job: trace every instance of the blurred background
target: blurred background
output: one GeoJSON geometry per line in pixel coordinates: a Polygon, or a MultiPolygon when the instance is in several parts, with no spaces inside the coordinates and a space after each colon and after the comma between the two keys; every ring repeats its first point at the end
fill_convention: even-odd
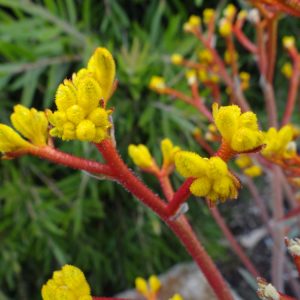
{"type": "MultiPolygon", "coordinates": [[[[129,143],[145,143],[160,161],[159,143],[166,136],[182,148],[201,152],[191,134],[196,126],[203,127],[202,117],[192,108],[151,92],[147,87],[151,75],[163,75],[183,90],[187,88],[185,83],[180,83],[185,73],[169,63],[169,56],[175,52],[185,55],[193,55],[200,46],[193,37],[183,33],[182,26],[191,14],[200,14],[205,7],[222,8],[228,1],[133,0],[129,1],[106,0],[102,1],[90,0],[48,0],[32,1],[0,0],[0,123],[9,123],[9,117],[14,105],[18,103],[40,109],[53,108],[56,89],[59,83],[84,65],[97,46],[108,46],[116,60],[119,86],[109,105],[115,108],[114,117],[118,147],[123,158],[134,168],[126,153],[129,143]]],[[[29,157],[11,161],[1,160],[0,169],[0,300],[17,299],[31,300],[40,299],[40,288],[56,268],[66,263],[76,265],[84,271],[93,290],[93,294],[109,296],[133,286],[135,277],[161,273],[177,263],[191,260],[184,249],[154,214],[140,204],[121,187],[112,182],[97,180],[82,172],[71,170],[29,157]]],[[[225,273],[229,274],[233,284],[240,275],[237,270],[237,259],[228,249],[206,206],[200,199],[191,199],[188,216],[202,242],[225,273]]],[[[257,226],[257,221],[244,228],[239,223],[241,208],[239,202],[244,200],[242,210],[250,206],[247,191],[242,191],[239,201],[220,208],[236,234],[244,234],[252,226],[257,226]]],[[[94,159],[99,159],[99,155],[93,146],[87,143],[56,141],[56,146],[67,152],[94,159]]],[[[280,30],[284,32],[299,34],[299,20],[287,17],[280,30]]],[[[248,92],[258,112],[264,107],[254,81],[254,88],[248,92]]],[[[157,182],[149,176],[143,174],[143,179],[156,191],[160,191],[157,182]]],[[[182,180],[176,175],[172,182],[177,187],[182,180]]],[[[244,63],[249,69],[254,68],[245,56],[244,63]]],[[[245,2],[233,2],[241,7],[245,2]]],[[[287,87],[281,86],[282,92],[287,87]]]]}

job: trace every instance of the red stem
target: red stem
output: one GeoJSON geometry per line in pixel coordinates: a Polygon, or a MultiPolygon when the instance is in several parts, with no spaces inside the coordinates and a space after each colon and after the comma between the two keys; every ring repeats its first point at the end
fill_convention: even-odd
{"type": "Polygon", "coordinates": [[[115,173],[115,178],[127,189],[142,202],[149,207],[160,216],[160,218],[166,222],[182,243],[198,265],[204,274],[219,300],[233,300],[232,296],[228,287],[222,276],[214,264],[210,257],[206,252],[196,237],[190,226],[181,218],[171,222],[166,213],[166,207],[162,200],[149,189],[136,177],[132,173],[125,164],[117,152],[111,141],[107,139],[96,146],[115,173]]]}
{"type": "Polygon", "coordinates": [[[174,192],[169,178],[168,175],[161,175],[157,177],[160,183],[162,189],[165,196],[169,203],[171,201],[174,195],[174,192]]]}
{"type": "Polygon", "coordinates": [[[172,199],[167,207],[167,212],[168,216],[173,216],[184,202],[186,202],[187,199],[190,195],[191,194],[189,188],[192,183],[194,179],[195,178],[189,178],[184,181],[184,182],[179,188],[174,195],[172,199]]]}
{"type": "Polygon", "coordinates": [[[268,51],[268,57],[267,76],[267,81],[271,83],[273,82],[276,58],[277,50],[278,22],[278,15],[274,13],[274,16],[268,20],[268,25],[267,23],[268,29],[268,45],[267,43],[268,51]]]}
{"type": "Polygon", "coordinates": [[[249,259],[234,237],[232,233],[226,224],[223,218],[220,214],[217,208],[218,207],[213,207],[211,208],[210,209],[211,213],[215,220],[218,225],[222,231],[224,235],[229,242],[232,249],[240,259],[243,263],[247,269],[252,275],[255,278],[260,276],[258,272],[255,267],[249,259]]]}
{"type": "Polygon", "coordinates": [[[246,49],[250,52],[254,54],[258,53],[257,52],[257,48],[255,44],[251,42],[248,38],[241,30],[241,28],[237,27],[233,27],[233,31],[235,35],[238,40],[244,47],[246,49]]]}
{"type": "Polygon", "coordinates": [[[232,158],[233,156],[237,154],[237,152],[231,149],[230,145],[223,139],[222,138],[222,142],[218,150],[215,154],[215,156],[217,156],[221,158],[226,162],[232,158]]]}
{"type": "MultiPolygon", "coordinates": [[[[88,160],[78,157],[69,154],[48,146],[43,147],[32,147],[25,150],[22,154],[30,154],[53,162],[57,164],[63,165],[75,169],[84,170],[91,173],[99,174],[111,177],[113,176],[113,172],[111,168],[107,165],[96,162],[97,161],[88,160]]],[[[21,153],[9,153],[10,156],[19,156],[21,153]]]]}
{"type": "Polygon", "coordinates": [[[290,122],[290,121],[295,104],[298,91],[299,82],[300,70],[300,59],[298,55],[297,56],[294,61],[293,68],[292,76],[290,80],[290,84],[289,89],[287,103],[284,114],[282,122],[282,126],[283,126],[290,122]]]}

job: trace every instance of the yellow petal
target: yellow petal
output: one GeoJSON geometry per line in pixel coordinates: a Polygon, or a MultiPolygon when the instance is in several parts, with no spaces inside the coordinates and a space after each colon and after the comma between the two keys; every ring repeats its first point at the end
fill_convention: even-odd
{"type": "Polygon", "coordinates": [[[148,287],[147,283],[145,279],[141,277],[137,277],[135,280],[135,287],[137,291],[143,295],[146,295],[148,292],[148,287]]]}
{"type": "Polygon", "coordinates": [[[44,112],[38,111],[35,108],[29,109],[21,105],[16,105],[14,108],[14,112],[11,116],[11,121],[13,125],[22,135],[30,140],[34,144],[39,146],[46,145],[48,134],[48,120],[44,112]]]}
{"type": "Polygon", "coordinates": [[[109,111],[106,110],[102,108],[99,107],[95,109],[88,115],[88,119],[92,121],[97,127],[101,127],[106,128],[110,127],[111,124],[109,120],[109,111]]]}
{"type": "Polygon", "coordinates": [[[114,81],[115,77],[115,62],[110,52],[105,48],[97,48],[94,53],[90,59],[88,63],[88,70],[94,73],[97,80],[102,89],[103,93],[103,97],[106,102],[111,95],[114,81]]]}
{"type": "Polygon", "coordinates": [[[75,105],[77,101],[76,98],[76,92],[75,88],[70,80],[64,80],[64,83],[59,85],[55,97],[55,102],[58,109],[59,110],[64,111],[70,107],[70,106],[75,105]]]}
{"type": "Polygon", "coordinates": [[[256,130],[258,130],[257,115],[252,112],[246,112],[242,114],[239,119],[240,127],[245,127],[249,129],[256,130]]]}
{"type": "Polygon", "coordinates": [[[193,182],[190,187],[190,190],[193,195],[200,197],[206,197],[210,191],[211,187],[211,181],[206,177],[202,177],[193,181],[193,182]]]}
{"type": "Polygon", "coordinates": [[[247,128],[240,128],[233,137],[230,145],[232,149],[238,152],[242,152],[251,150],[260,146],[263,144],[264,138],[263,133],[259,131],[254,131],[247,128]]]}
{"type": "Polygon", "coordinates": [[[97,107],[100,101],[103,97],[102,89],[96,80],[89,76],[85,76],[87,77],[82,78],[78,84],[78,88],[77,95],[78,99],[77,104],[84,110],[86,114],[89,113],[97,107]]]}
{"type": "Polygon", "coordinates": [[[197,154],[192,152],[184,151],[180,151],[175,154],[175,165],[178,172],[184,177],[199,177],[205,174],[205,172],[208,166],[208,160],[203,158],[197,154]]]}
{"type": "Polygon", "coordinates": [[[252,162],[251,158],[247,155],[246,154],[243,154],[239,155],[239,157],[235,159],[235,161],[236,165],[240,168],[244,168],[249,167],[252,163],[252,162]]]}
{"type": "Polygon", "coordinates": [[[128,150],[129,156],[131,157],[135,164],[141,168],[148,168],[152,166],[153,164],[153,159],[148,149],[145,145],[139,144],[141,145],[129,145],[128,150]]]}
{"type": "Polygon", "coordinates": [[[245,174],[251,177],[256,177],[262,175],[262,169],[261,167],[257,165],[253,165],[253,166],[247,168],[243,171],[244,173],[245,174]]]}
{"type": "Polygon", "coordinates": [[[227,175],[228,174],[228,170],[227,165],[220,157],[211,157],[209,160],[208,168],[206,169],[206,173],[208,177],[212,179],[216,179],[227,175]]]}
{"type": "Polygon", "coordinates": [[[233,135],[238,128],[239,123],[239,119],[241,112],[239,107],[235,105],[225,106],[218,108],[218,104],[214,103],[213,106],[213,115],[216,126],[225,140],[229,142],[231,141],[233,135]]]}
{"type": "Polygon", "coordinates": [[[149,279],[149,283],[150,289],[152,292],[157,293],[161,287],[161,283],[157,276],[153,275],[151,275],[149,279]]]}
{"type": "Polygon", "coordinates": [[[96,134],[96,128],[94,123],[89,120],[82,120],[78,125],[76,129],[76,138],[82,141],[88,141],[92,142],[95,138],[96,134]]]}
{"type": "Polygon", "coordinates": [[[180,151],[180,148],[176,146],[174,148],[174,146],[170,139],[166,138],[161,141],[161,149],[163,156],[163,165],[167,166],[168,165],[174,164],[174,157],[176,153],[176,152],[180,151]]]}
{"type": "Polygon", "coordinates": [[[0,152],[10,152],[18,150],[25,148],[31,147],[32,145],[26,141],[17,133],[10,127],[6,125],[2,124],[0,124],[0,152]]]}
{"type": "Polygon", "coordinates": [[[71,122],[75,124],[79,124],[84,118],[84,116],[85,114],[83,109],[78,105],[73,105],[67,109],[66,113],[67,119],[71,122]]]}

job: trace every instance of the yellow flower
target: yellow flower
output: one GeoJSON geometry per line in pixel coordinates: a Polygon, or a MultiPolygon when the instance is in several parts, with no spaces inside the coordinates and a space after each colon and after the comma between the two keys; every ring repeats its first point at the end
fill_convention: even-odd
{"type": "Polygon", "coordinates": [[[157,276],[153,275],[151,275],[148,280],[150,289],[153,293],[157,293],[160,289],[161,287],[161,283],[157,276]]]}
{"type": "Polygon", "coordinates": [[[76,267],[71,265],[66,265],[59,271],[55,271],[52,278],[42,287],[42,296],[43,300],[92,300],[92,298],[89,286],[82,271],[76,267]]]}
{"type": "Polygon", "coordinates": [[[172,55],[171,58],[171,62],[176,65],[180,65],[182,63],[183,59],[182,55],[176,53],[172,55]]]}
{"type": "Polygon", "coordinates": [[[88,63],[87,70],[92,73],[94,78],[95,78],[103,92],[103,98],[106,102],[110,96],[111,96],[116,73],[115,62],[110,52],[105,48],[97,48],[94,53],[90,59],[88,63]]]}
{"type": "Polygon", "coordinates": [[[188,21],[189,22],[184,23],[183,29],[185,29],[183,30],[189,32],[193,31],[193,30],[201,25],[201,18],[195,15],[191,15],[188,21]]]}
{"type": "Polygon", "coordinates": [[[244,168],[248,167],[252,165],[252,159],[248,156],[250,155],[244,154],[242,154],[238,156],[239,157],[235,159],[235,163],[238,167],[243,169],[244,168]]]}
{"type": "Polygon", "coordinates": [[[213,19],[215,16],[215,10],[210,8],[206,8],[205,10],[204,8],[203,15],[203,21],[205,25],[206,23],[206,25],[210,23],[213,19]]]}
{"type": "Polygon", "coordinates": [[[147,281],[143,278],[141,277],[137,277],[135,280],[135,287],[138,292],[143,295],[147,295],[148,291],[148,286],[147,281]]]}
{"type": "Polygon", "coordinates": [[[252,166],[247,168],[243,170],[244,174],[250,177],[257,177],[261,175],[262,175],[262,168],[258,165],[254,165],[252,166]]]}
{"type": "Polygon", "coordinates": [[[225,8],[223,12],[225,17],[231,19],[235,16],[237,10],[235,6],[232,4],[228,4],[225,8]]]}
{"type": "Polygon", "coordinates": [[[169,300],[184,300],[180,294],[177,293],[173,295],[169,300]]]}
{"type": "Polygon", "coordinates": [[[200,62],[210,64],[213,60],[213,56],[210,50],[206,49],[204,49],[199,51],[198,55],[200,62]]]}
{"type": "Polygon", "coordinates": [[[205,82],[209,80],[209,75],[206,69],[202,68],[200,70],[199,68],[198,74],[198,78],[201,82],[205,82]]]}
{"type": "Polygon", "coordinates": [[[241,83],[241,89],[243,90],[247,90],[249,88],[250,84],[249,85],[250,81],[250,74],[247,72],[241,72],[239,75],[241,83]]]}
{"type": "Polygon", "coordinates": [[[47,141],[48,131],[48,121],[46,116],[44,112],[35,110],[34,108],[29,109],[21,105],[16,105],[14,108],[14,112],[11,116],[11,121],[14,127],[25,137],[31,141],[33,145],[41,146],[46,145],[47,141]]]}
{"type": "Polygon", "coordinates": [[[156,275],[151,275],[148,280],[148,283],[144,278],[140,277],[137,277],[135,280],[135,287],[138,292],[148,299],[152,299],[154,295],[156,295],[160,289],[161,287],[161,283],[159,279],[156,275]]]}
{"type": "Polygon", "coordinates": [[[284,63],[281,69],[282,74],[287,78],[291,78],[292,77],[293,69],[292,64],[288,62],[284,63]]]}
{"type": "Polygon", "coordinates": [[[165,88],[166,87],[164,78],[159,76],[152,76],[152,77],[149,84],[149,88],[157,92],[163,92],[165,88]]]}
{"type": "Polygon", "coordinates": [[[72,76],[72,80],[65,80],[57,89],[55,101],[58,110],[53,113],[48,110],[48,118],[53,127],[50,131],[50,135],[67,140],[79,140],[99,143],[104,139],[108,137],[108,129],[112,126],[109,117],[112,111],[104,109],[106,103],[112,94],[115,75],[115,63],[112,56],[108,50],[104,48],[97,48],[91,57],[86,68],[80,70],[72,76]]]}
{"type": "Polygon", "coordinates": [[[252,112],[248,112],[242,113],[239,107],[235,105],[225,106],[219,108],[217,103],[213,103],[213,115],[215,123],[224,140],[228,143],[233,150],[239,152],[244,152],[249,151],[258,147],[263,144],[263,134],[258,128],[257,119],[256,115],[252,112]]]}
{"type": "Polygon", "coordinates": [[[296,149],[295,145],[292,140],[293,140],[294,131],[293,127],[289,125],[286,125],[278,131],[272,127],[265,133],[265,141],[266,146],[261,152],[265,157],[270,158],[288,158],[293,157],[296,153],[296,149]]]}
{"type": "Polygon", "coordinates": [[[295,47],[295,38],[292,36],[284,36],[282,40],[283,45],[286,49],[290,49],[294,47],[295,47]]]}
{"type": "Polygon", "coordinates": [[[2,124],[0,124],[0,152],[7,153],[7,152],[11,152],[30,147],[32,145],[25,140],[15,131],[10,127],[6,125],[2,124]]]}
{"type": "Polygon", "coordinates": [[[204,158],[193,152],[181,151],[176,153],[175,158],[175,163],[177,171],[184,177],[188,178],[190,177],[195,178],[190,187],[190,191],[193,195],[207,198],[213,202],[217,202],[219,200],[224,201],[227,199],[235,199],[237,196],[237,189],[239,188],[239,184],[232,174],[230,173],[226,164],[220,157],[211,157],[210,159],[204,158]]]}
{"type": "Polygon", "coordinates": [[[219,32],[222,37],[228,37],[232,32],[232,26],[231,22],[227,19],[226,18],[222,18],[219,22],[219,32]]]}
{"type": "Polygon", "coordinates": [[[237,18],[240,20],[246,19],[248,15],[248,12],[246,10],[243,10],[239,11],[237,18]]]}
{"type": "Polygon", "coordinates": [[[129,155],[137,166],[141,168],[146,169],[152,167],[154,163],[153,160],[153,159],[148,149],[145,145],[141,144],[137,145],[131,145],[133,144],[129,145],[128,150],[129,155]]]}
{"type": "Polygon", "coordinates": [[[197,79],[196,75],[196,71],[194,70],[187,70],[185,76],[186,74],[186,78],[188,82],[188,85],[192,85],[196,83],[197,79]]]}
{"type": "Polygon", "coordinates": [[[237,52],[235,50],[233,53],[226,50],[224,54],[224,59],[227,64],[231,64],[232,62],[237,60],[238,58],[239,57],[237,52]]]}
{"type": "Polygon", "coordinates": [[[180,147],[176,146],[174,146],[170,139],[166,138],[161,141],[161,149],[163,156],[163,166],[169,166],[173,164],[174,164],[174,157],[177,152],[180,151],[180,147]]]}

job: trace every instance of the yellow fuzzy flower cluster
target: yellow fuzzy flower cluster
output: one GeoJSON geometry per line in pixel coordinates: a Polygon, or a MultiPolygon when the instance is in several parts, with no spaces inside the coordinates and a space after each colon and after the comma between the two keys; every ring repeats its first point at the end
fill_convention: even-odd
{"type": "Polygon", "coordinates": [[[42,146],[46,145],[47,141],[48,133],[48,121],[46,116],[44,112],[35,110],[34,108],[29,109],[21,105],[16,105],[13,112],[10,117],[12,124],[16,130],[20,132],[22,136],[30,141],[24,139],[14,130],[10,127],[4,124],[0,124],[0,151],[6,153],[11,152],[30,147],[34,146],[42,146]]]}
{"type": "Polygon", "coordinates": [[[260,165],[255,164],[250,156],[246,154],[242,154],[237,158],[236,158],[235,162],[238,167],[241,168],[244,174],[250,177],[257,177],[261,175],[262,173],[262,169],[260,166],[260,165]]]}
{"type": "Polygon", "coordinates": [[[147,299],[151,300],[157,294],[161,287],[161,283],[157,276],[153,275],[151,275],[148,280],[148,283],[144,278],[140,277],[137,277],[135,281],[135,287],[137,291],[141,294],[147,299]]]}
{"type": "Polygon", "coordinates": [[[228,4],[225,8],[223,12],[224,17],[220,19],[219,24],[219,32],[222,37],[228,37],[232,32],[232,23],[237,11],[236,7],[232,4],[228,4]]]}
{"type": "Polygon", "coordinates": [[[296,145],[293,140],[294,134],[294,129],[291,125],[286,125],[281,128],[278,132],[275,128],[271,127],[265,134],[265,138],[264,143],[266,144],[265,148],[261,151],[262,155],[268,158],[290,158],[296,155],[296,145]]]}
{"type": "Polygon", "coordinates": [[[180,152],[180,147],[176,146],[174,146],[170,139],[166,138],[161,141],[161,150],[163,157],[163,167],[167,167],[173,165],[174,163],[175,155],[179,150],[180,152]]]}
{"type": "Polygon", "coordinates": [[[157,92],[158,93],[163,93],[166,87],[165,80],[163,77],[157,76],[152,76],[150,80],[149,87],[151,89],[157,92]]]}
{"type": "Polygon", "coordinates": [[[253,112],[249,112],[241,113],[240,109],[237,105],[223,106],[219,108],[217,103],[213,103],[213,116],[216,126],[221,134],[223,139],[231,148],[233,150],[237,152],[246,152],[259,147],[263,145],[264,141],[264,137],[263,133],[259,130],[256,116],[253,112]]]}
{"type": "Polygon", "coordinates": [[[215,10],[211,8],[206,8],[205,10],[204,8],[203,15],[203,23],[207,25],[211,23],[214,19],[216,14],[215,10]]]}
{"type": "Polygon", "coordinates": [[[193,31],[193,30],[198,28],[201,24],[201,18],[195,15],[191,15],[189,18],[188,22],[184,23],[183,27],[184,31],[189,32],[193,31]]]}
{"type": "Polygon", "coordinates": [[[291,36],[284,36],[282,40],[282,43],[285,48],[288,49],[288,50],[293,48],[294,46],[295,48],[295,37],[291,36]]]}
{"type": "Polygon", "coordinates": [[[292,77],[293,69],[292,64],[288,62],[286,62],[286,64],[285,62],[281,68],[281,71],[284,76],[289,79],[290,78],[292,77]]]}
{"type": "Polygon", "coordinates": [[[48,116],[49,120],[53,127],[50,131],[51,136],[62,138],[64,140],[77,140],[93,142],[99,143],[108,136],[108,129],[111,125],[109,118],[111,111],[104,108],[113,91],[113,87],[115,76],[115,62],[110,52],[104,48],[97,48],[88,63],[87,68],[83,68],[77,73],[72,75],[72,80],[66,79],[57,89],[55,102],[58,110],[53,113],[49,111],[48,116]]]}
{"type": "Polygon", "coordinates": [[[82,271],[76,267],[71,265],[66,265],[59,271],[55,271],[52,278],[42,287],[42,296],[43,300],[92,300],[90,288],[82,271]]]}
{"type": "Polygon", "coordinates": [[[143,169],[147,169],[151,168],[154,164],[154,161],[150,153],[148,148],[144,145],[143,144],[135,145],[131,144],[128,148],[128,153],[129,155],[132,159],[135,164],[136,165],[141,168],[143,169]]]}
{"type": "Polygon", "coordinates": [[[240,81],[241,89],[244,91],[248,89],[249,89],[250,83],[250,78],[251,78],[249,73],[247,72],[242,71],[241,73],[240,71],[239,78],[240,76],[240,81]]]}
{"type": "Polygon", "coordinates": [[[227,199],[236,199],[238,194],[238,189],[240,185],[237,179],[229,171],[226,163],[220,157],[203,158],[196,153],[185,151],[180,151],[175,156],[175,165],[178,172],[185,178],[195,178],[190,187],[190,192],[196,196],[208,198],[210,201],[215,202],[219,200],[223,202],[227,199]]]}

